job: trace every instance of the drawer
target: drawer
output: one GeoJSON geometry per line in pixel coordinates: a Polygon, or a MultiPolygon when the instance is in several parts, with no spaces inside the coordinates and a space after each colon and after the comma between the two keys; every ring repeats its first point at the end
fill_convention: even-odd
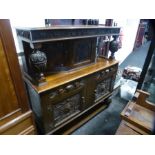
{"type": "Polygon", "coordinates": [[[78,92],[84,88],[84,82],[82,81],[74,81],[74,82],[64,85],[61,86],[48,92],[48,101],[51,102],[58,102],[67,97],[71,96],[71,95],[76,93],[77,92],[78,92]]]}
{"type": "Polygon", "coordinates": [[[113,75],[117,75],[116,74],[118,67],[119,66],[116,65],[112,66],[101,71],[96,73],[95,75],[95,79],[98,83],[99,82],[108,77],[113,75]]]}

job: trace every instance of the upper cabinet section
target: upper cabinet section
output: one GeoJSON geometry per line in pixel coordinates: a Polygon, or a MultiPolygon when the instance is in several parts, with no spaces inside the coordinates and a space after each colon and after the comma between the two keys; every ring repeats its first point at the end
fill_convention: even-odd
{"type": "Polygon", "coordinates": [[[52,26],[50,27],[32,28],[18,28],[16,29],[17,33],[17,35],[21,37],[22,39],[23,40],[27,42],[36,43],[43,42],[61,40],[73,39],[84,38],[95,37],[102,36],[106,36],[119,35],[120,31],[120,27],[114,27],[96,26],[52,26]]]}

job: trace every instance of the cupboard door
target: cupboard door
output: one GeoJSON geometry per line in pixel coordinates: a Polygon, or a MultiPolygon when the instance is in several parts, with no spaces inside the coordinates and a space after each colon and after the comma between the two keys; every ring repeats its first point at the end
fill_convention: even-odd
{"type": "Polygon", "coordinates": [[[17,98],[13,83],[11,77],[9,70],[9,66],[8,66],[4,51],[4,48],[2,43],[1,36],[0,37],[0,117],[2,117],[9,113],[18,109],[19,107],[17,98]]]}
{"type": "Polygon", "coordinates": [[[34,134],[36,133],[33,119],[32,112],[29,108],[28,104],[28,100],[22,77],[22,74],[20,68],[16,51],[12,33],[10,24],[9,20],[5,19],[0,19],[0,134],[4,135],[7,134],[34,134]]]}
{"type": "Polygon", "coordinates": [[[11,28],[10,23],[10,21],[6,19],[0,19],[0,118],[6,115],[10,116],[14,113],[19,112],[23,113],[29,110],[28,104],[28,100],[22,77],[22,75],[19,64],[15,46],[14,42],[11,28]]]}

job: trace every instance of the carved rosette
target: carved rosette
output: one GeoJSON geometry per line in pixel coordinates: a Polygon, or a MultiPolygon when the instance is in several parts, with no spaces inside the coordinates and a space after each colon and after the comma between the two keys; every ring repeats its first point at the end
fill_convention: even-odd
{"type": "Polygon", "coordinates": [[[46,66],[47,62],[47,58],[45,53],[41,51],[37,50],[34,50],[30,55],[29,59],[30,63],[31,66],[35,73],[36,73],[36,77],[39,81],[40,82],[46,81],[45,80],[44,73],[46,66]]]}
{"type": "Polygon", "coordinates": [[[115,59],[115,55],[114,57],[115,53],[116,52],[117,52],[119,48],[119,42],[118,37],[120,36],[113,36],[114,39],[110,42],[109,49],[111,51],[111,55],[109,59],[115,59]]]}

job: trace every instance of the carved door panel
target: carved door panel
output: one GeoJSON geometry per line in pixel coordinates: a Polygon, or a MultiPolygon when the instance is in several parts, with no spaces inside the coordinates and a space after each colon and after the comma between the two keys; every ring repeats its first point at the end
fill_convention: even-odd
{"type": "Polygon", "coordinates": [[[111,86],[112,78],[110,77],[106,79],[105,79],[102,81],[98,83],[97,83],[95,91],[95,101],[96,103],[99,99],[100,100],[111,92],[111,86]]]}
{"type": "Polygon", "coordinates": [[[81,111],[81,94],[79,93],[77,94],[76,94],[58,103],[53,104],[52,106],[53,120],[54,126],[57,126],[66,119],[67,119],[73,116],[81,111]]]}
{"type": "Polygon", "coordinates": [[[114,66],[109,68],[108,68],[102,71],[97,73],[95,77],[96,84],[95,93],[95,102],[102,101],[108,94],[112,93],[114,85],[116,75],[117,67],[118,66],[114,66]]]}
{"type": "Polygon", "coordinates": [[[50,130],[55,128],[69,120],[71,118],[75,116],[82,111],[83,107],[85,103],[84,92],[84,84],[83,82],[79,82],[75,81],[77,82],[70,83],[66,85],[62,86],[58,88],[53,89],[46,93],[41,95],[43,115],[45,124],[45,128],[46,132],[50,131],[50,130]]]}

